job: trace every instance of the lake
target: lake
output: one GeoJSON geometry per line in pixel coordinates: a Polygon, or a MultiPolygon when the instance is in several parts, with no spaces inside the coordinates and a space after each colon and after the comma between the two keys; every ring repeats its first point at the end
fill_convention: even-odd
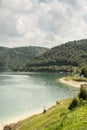
{"type": "Polygon", "coordinates": [[[70,87],[61,83],[57,81],[57,79],[62,77],[66,75],[67,74],[55,73],[49,73],[43,72],[45,73],[33,72],[0,72],[0,123],[7,122],[8,120],[11,121],[16,118],[29,113],[33,113],[40,110],[42,111],[43,110],[43,106],[47,106],[45,107],[47,108],[53,105],[58,100],[74,96],[75,95],[76,95],[78,90],[76,88],[70,87]]]}

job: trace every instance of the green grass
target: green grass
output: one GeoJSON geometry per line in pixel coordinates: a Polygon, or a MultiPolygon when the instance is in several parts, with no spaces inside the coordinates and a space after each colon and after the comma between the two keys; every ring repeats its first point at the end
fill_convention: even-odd
{"type": "Polygon", "coordinates": [[[79,78],[81,77],[77,77],[74,73],[74,75],[68,76],[67,75],[66,80],[72,80],[84,82],[87,82],[87,78],[83,77],[79,78]]]}
{"type": "Polygon", "coordinates": [[[46,114],[40,113],[42,114],[35,115],[25,120],[19,122],[15,125],[14,129],[17,130],[87,130],[87,104],[85,104],[82,106],[75,108],[77,109],[72,110],[68,110],[68,107],[72,99],[67,99],[62,101],[62,104],[60,104],[56,105],[51,108],[47,110],[46,114]]]}

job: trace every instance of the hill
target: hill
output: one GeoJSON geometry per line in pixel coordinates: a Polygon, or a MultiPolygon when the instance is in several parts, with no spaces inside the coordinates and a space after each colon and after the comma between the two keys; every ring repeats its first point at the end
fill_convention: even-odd
{"type": "Polygon", "coordinates": [[[42,47],[28,46],[30,47],[24,47],[12,48],[0,47],[0,71],[14,70],[18,68],[18,67],[23,65],[24,64],[28,61],[33,59],[43,53],[47,50],[49,49],[42,47]]]}
{"type": "MultiPolygon", "coordinates": [[[[13,124],[11,129],[18,130],[87,130],[87,103],[72,110],[69,110],[68,107],[71,102],[72,99],[66,99],[64,100],[63,100],[58,104],[47,110],[46,114],[40,113],[42,114],[35,115],[25,120],[21,121],[16,124],[13,124]]],[[[4,128],[6,128],[10,127],[8,126],[6,127],[4,128]]],[[[8,129],[3,129],[6,130],[10,130],[8,129]]]]}
{"type": "Polygon", "coordinates": [[[73,68],[71,67],[76,67],[80,66],[84,64],[87,64],[87,39],[82,40],[74,41],[73,41],[63,44],[59,46],[57,46],[47,51],[43,54],[36,58],[30,62],[26,64],[26,70],[29,71],[34,71],[32,70],[36,71],[34,70],[42,71],[47,70],[45,71],[50,71],[65,70],[73,68]]]}

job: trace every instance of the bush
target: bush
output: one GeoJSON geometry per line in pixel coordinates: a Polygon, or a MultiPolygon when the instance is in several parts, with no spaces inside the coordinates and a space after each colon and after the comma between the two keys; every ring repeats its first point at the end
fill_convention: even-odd
{"type": "Polygon", "coordinates": [[[83,76],[87,78],[87,67],[86,65],[83,69],[82,67],[81,74],[85,75],[83,76]]]}
{"type": "Polygon", "coordinates": [[[79,96],[79,99],[87,100],[87,84],[83,84],[85,85],[81,85],[80,92],[78,96],[79,96]]]}
{"type": "Polygon", "coordinates": [[[77,107],[79,103],[79,99],[76,97],[74,97],[74,98],[70,104],[68,108],[68,109],[72,110],[73,108],[77,107]]]}
{"type": "Polygon", "coordinates": [[[81,85],[80,91],[78,95],[78,97],[74,97],[74,99],[72,101],[69,106],[68,109],[72,110],[74,108],[78,106],[84,105],[85,103],[87,103],[87,84],[81,85]],[[79,98],[78,98],[79,97],[79,98]]]}
{"type": "Polygon", "coordinates": [[[3,130],[11,130],[11,129],[10,125],[6,125],[3,130]]]}

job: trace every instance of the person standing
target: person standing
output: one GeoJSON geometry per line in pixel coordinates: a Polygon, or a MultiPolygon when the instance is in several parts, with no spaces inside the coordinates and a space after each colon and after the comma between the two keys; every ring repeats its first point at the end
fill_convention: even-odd
{"type": "Polygon", "coordinates": [[[47,113],[46,112],[46,108],[47,107],[43,106],[43,114],[47,113]]]}

